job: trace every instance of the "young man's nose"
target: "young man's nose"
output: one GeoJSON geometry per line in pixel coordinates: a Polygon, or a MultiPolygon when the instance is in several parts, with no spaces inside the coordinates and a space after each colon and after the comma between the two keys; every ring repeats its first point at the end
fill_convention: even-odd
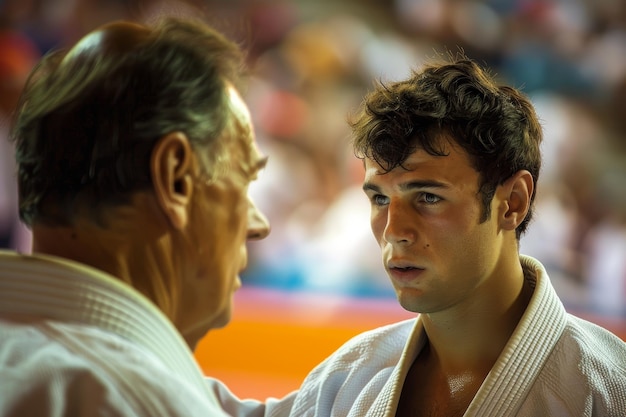
{"type": "Polygon", "coordinates": [[[391,202],[388,207],[387,212],[387,221],[383,237],[388,243],[395,244],[412,244],[416,239],[416,226],[411,214],[411,207],[408,207],[407,204],[400,202],[391,202]]]}

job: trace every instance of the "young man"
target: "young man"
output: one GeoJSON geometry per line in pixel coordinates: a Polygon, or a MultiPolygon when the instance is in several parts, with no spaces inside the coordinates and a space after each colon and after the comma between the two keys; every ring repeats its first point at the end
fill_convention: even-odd
{"type": "MultiPolygon", "coordinates": [[[[415,319],[373,330],[352,339],[310,373],[299,391],[282,400],[283,416],[382,416],[626,416],[626,344],[611,332],[566,313],[541,263],[518,253],[519,240],[530,221],[541,163],[540,146],[543,135],[531,102],[514,88],[498,85],[487,73],[463,56],[451,62],[428,65],[405,81],[382,85],[366,97],[361,114],[352,122],[355,152],[365,161],[364,190],[371,203],[371,227],[382,251],[382,259],[401,306],[420,315],[415,319]]],[[[232,410],[236,409],[222,390],[223,402],[232,410]]],[[[269,407],[266,415],[282,415],[269,407]]]]}
{"type": "Polygon", "coordinates": [[[267,221],[248,198],[247,187],[267,161],[256,146],[249,112],[238,91],[242,58],[239,48],[212,29],[197,23],[169,19],[153,27],[124,22],[111,23],[85,36],[70,50],[51,53],[36,67],[22,96],[14,126],[21,219],[33,229],[33,255],[0,252],[0,416],[216,416],[225,415],[206,385],[191,350],[210,329],[229,323],[233,293],[242,285],[238,275],[247,263],[246,240],[264,238],[270,230],[267,221]]]}

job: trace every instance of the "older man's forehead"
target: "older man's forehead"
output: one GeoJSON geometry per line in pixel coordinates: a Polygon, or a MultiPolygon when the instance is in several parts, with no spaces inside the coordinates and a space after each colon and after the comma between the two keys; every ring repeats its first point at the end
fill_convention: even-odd
{"type": "Polygon", "coordinates": [[[247,105],[236,88],[230,84],[227,85],[231,107],[234,117],[235,122],[234,131],[238,141],[244,154],[244,159],[238,162],[247,174],[252,178],[266,166],[268,158],[260,150],[257,143],[250,113],[247,105]]]}
{"type": "Polygon", "coordinates": [[[232,110],[235,115],[237,119],[241,121],[243,125],[247,126],[251,126],[251,118],[249,110],[247,105],[236,88],[231,84],[229,82],[227,87],[232,110]]]}

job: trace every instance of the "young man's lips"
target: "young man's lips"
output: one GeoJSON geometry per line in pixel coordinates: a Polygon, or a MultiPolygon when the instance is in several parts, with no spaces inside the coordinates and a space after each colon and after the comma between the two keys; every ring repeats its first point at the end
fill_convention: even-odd
{"type": "Polygon", "coordinates": [[[394,280],[402,282],[410,282],[416,280],[424,272],[424,268],[414,267],[409,266],[407,267],[389,267],[388,269],[389,273],[394,280]]]}

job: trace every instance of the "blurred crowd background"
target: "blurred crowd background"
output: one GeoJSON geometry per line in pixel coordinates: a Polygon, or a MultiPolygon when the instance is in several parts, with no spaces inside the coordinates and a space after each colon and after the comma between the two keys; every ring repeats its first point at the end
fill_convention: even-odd
{"type": "Polygon", "coordinates": [[[545,130],[544,166],[538,190],[536,218],[521,243],[521,252],[537,257],[546,265],[566,307],[626,319],[626,2],[622,0],[193,0],[183,1],[115,0],[0,0],[0,246],[29,251],[29,232],[18,223],[12,149],[6,140],[11,112],[29,69],[43,53],[73,42],[104,22],[119,18],[148,21],[163,13],[204,18],[242,44],[249,52],[250,81],[244,94],[253,114],[258,142],[271,161],[251,191],[271,221],[273,231],[268,239],[251,245],[250,267],[243,278],[248,285],[354,296],[393,297],[369,225],[369,205],[361,189],[362,165],[351,152],[347,119],[376,80],[398,80],[433,57],[461,51],[476,61],[491,68],[499,79],[523,90],[534,101],[545,130]]]}

